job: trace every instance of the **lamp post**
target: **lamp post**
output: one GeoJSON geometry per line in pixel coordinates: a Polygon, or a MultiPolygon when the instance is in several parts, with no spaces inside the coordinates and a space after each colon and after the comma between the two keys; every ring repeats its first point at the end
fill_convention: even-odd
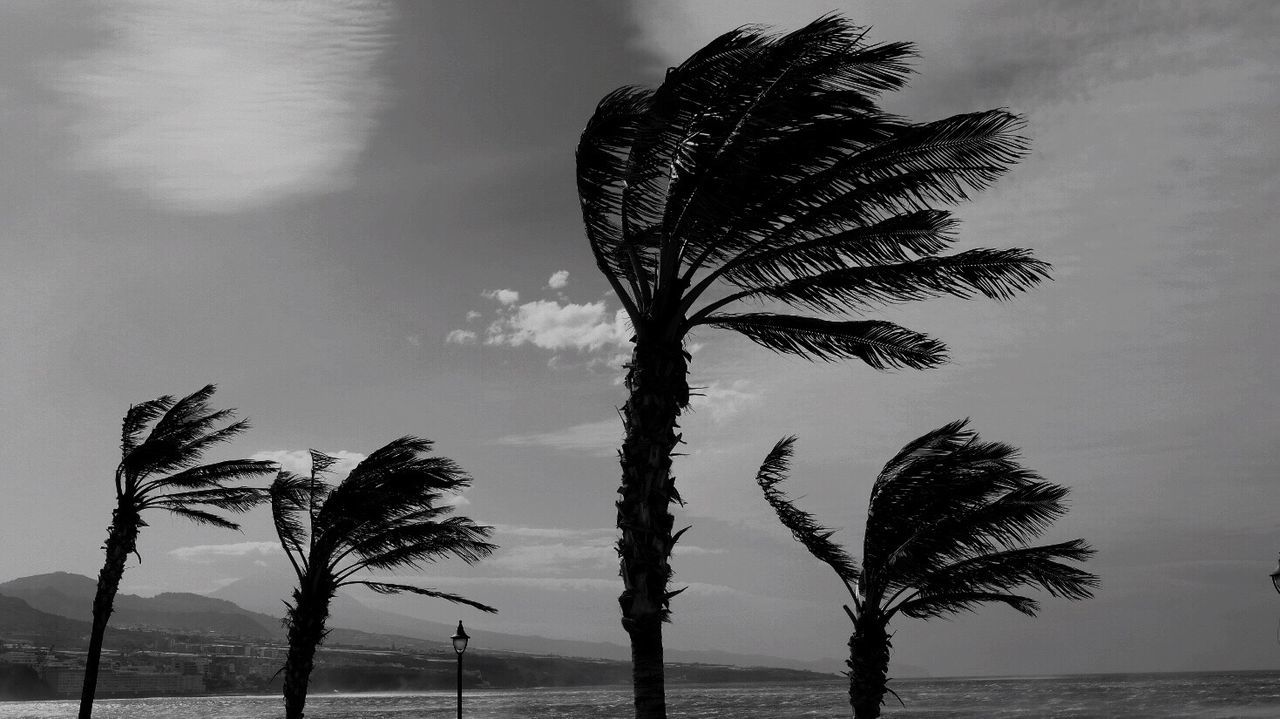
{"type": "Polygon", "coordinates": [[[459,621],[456,633],[451,638],[453,647],[457,655],[457,718],[462,719],[462,658],[467,646],[469,638],[464,629],[461,621],[459,621]]]}
{"type": "Polygon", "coordinates": [[[1277,569],[1270,574],[1270,577],[1277,591],[1280,592],[1280,563],[1278,563],[1277,569]]]}

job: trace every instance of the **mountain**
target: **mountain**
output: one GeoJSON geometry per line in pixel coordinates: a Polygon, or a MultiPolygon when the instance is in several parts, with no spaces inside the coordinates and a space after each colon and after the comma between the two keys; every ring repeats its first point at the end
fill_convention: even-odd
{"type": "MultiPolygon", "coordinates": [[[[271,616],[247,611],[229,601],[191,593],[163,593],[150,598],[121,593],[116,596],[110,625],[114,627],[145,626],[180,632],[202,633],[210,631],[225,635],[269,639],[282,635],[279,621],[271,616]]],[[[0,584],[0,595],[22,599],[29,604],[51,614],[87,622],[91,619],[91,608],[97,582],[87,577],[63,572],[56,572],[16,579],[0,584]]]]}
{"type": "MultiPolygon", "coordinates": [[[[263,639],[282,640],[283,597],[289,594],[287,578],[263,575],[239,580],[206,596],[192,593],[162,593],[150,598],[118,593],[111,621],[113,627],[140,626],[195,633],[212,632],[263,639]]],[[[427,646],[442,646],[456,629],[453,625],[419,619],[370,607],[347,594],[338,594],[331,607],[330,642],[374,646],[404,645],[406,638],[427,646]]],[[[57,572],[0,582],[0,595],[19,598],[51,614],[88,623],[96,582],[86,576],[57,572]]],[[[496,651],[629,661],[630,648],[620,644],[506,634],[469,629],[477,644],[496,651]]],[[[805,662],[764,655],[741,654],[714,650],[666,650],[667,662],[781,668],[828,673],[839,670],[839,661],[831,659],[805,662]]],[[[928,676],[921,668],[895,665],[897,676],[928,676]]]]}
{"type": "MultiPolygon", "coordinates": [[[[356,630],[374,635],[406,637],[431,642],[441,642],[454,633],[455,625],[416,618],[367,606],[349,595],[340,593],[332,602],[329,626],[356,630]]],[[[468,628],[468,632],[478,644],[490,649],[514,652],[629,661],[631,655],[629,646],[608,642],[569,640],[530,635],[515,635],[468,628]]],[[[840,660],[800,661],[765,655],[743,654],[714,650],[684,650],[665,648],[664,655],[669,662],[676,662],[744,666],[766,666],[827,673],[839,671],[840,660]]],[[[277,573],[247,577],[216,590],[212,596],[230,600],[243,607],[283,616],[282,597],[288,596],[288,578],[277,573]]],[[[899,676],[923,676],[928,674],[916,667],[907,667],[899,676]]]]}

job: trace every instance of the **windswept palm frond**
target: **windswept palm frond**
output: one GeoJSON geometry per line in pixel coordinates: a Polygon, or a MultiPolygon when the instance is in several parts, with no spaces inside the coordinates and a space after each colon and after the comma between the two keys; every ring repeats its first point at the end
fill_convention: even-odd
{"type": "Polygon", "coordinates": [[[778,485],[786,479],[793,453],[794,435],[779,441],[766,457],[758,471],[756,481],[761,488],[767,501],[796,541],[800,542],[811,554],[831,567],[842,580],[849,584],[857,583],[859,576],[859,571],[856,563],[843,548],[830,540],[836,531],[821,526],[812,515],[797,508],[778,485]]]}
{"type": "Polygon", "coordinates": [[[380,594],[393,594],[405,592],[443,599],[455,603],[467,605],[488,613],[497,613],[497,609],[492,607],[458,595],[433,589],[409,585],[370,581],[361,581],[352,583],[362,585],[380,594]]]}
{"type": "Polygon", "coordinates": [[[961,612],[975,612],[985,604],[1004,604],[1027,616],[1035,616],[1039,610],[1039,604],[1036,600],[1023,596],[1003,593],[974,591],[972,592],[953,592],[936,596],[917,596],[898,605],[896,611],[912,619],[926,619],[937,618],[961,612]]]}
{"type": "Polygon", "coordinates": [[[238,531],[240,530],[240,525],[214,513],[185,506],[178,505],[172,506],[158,505],[175,515],[192,521],[197,524],[238,531]]]}
{"type": "Polygon", "coordinates": [[[171,408],[175,400],[172,396],[165,395],[155,399],[131,406],[126,413],[122,425],[122,436],[121,447],[122,455],[127,455],[137,448],[142,440],[140,434],[147,426],[171,408]]]}
{"type": "Polygon", "coordinates": [[[924,369],[946,362],[946,348],[941,342],[889,322],[872,320],[860,321],[833,321],[801,316],[760,313],[712,315],[704,320],[703,324],[737,331],[758,344],[774,351],[827,361],[856,358],[877,369],[900,368],[924,369]]]}
{"type": "Polygon", "coordinates": [[[177,489],[194,490],[221,486],[226,482],[252,478],[275,472],[276,465],[273,461],[239,459],[213,463],[191,467],[180,472],[152,480],[141,487],[139,492],[144,493],[160,490],[177,489]]]}

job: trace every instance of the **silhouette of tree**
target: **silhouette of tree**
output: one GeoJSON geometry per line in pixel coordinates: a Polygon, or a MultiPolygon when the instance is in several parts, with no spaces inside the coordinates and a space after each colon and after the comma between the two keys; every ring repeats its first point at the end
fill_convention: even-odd
{"type": "Polygon", "coordinates": [[[672,451],[682,439],[676,422],[690,402],[684,339],[695,327],[735,330],[768,349],[816,360],[859,359],[875,368],[936,366],[946,360],[942,342],[886,321],[846,317],[889,305],[944,296],[1007,299],[1048,277],[1048,266],[1023,249],[977,249],[941,256],[952,243],[955,220],[934,205],[956,203],[993,181],[1026,152],[1020,117],[999,109],[916,124],[888,114],[876,105],[879,94],[904,86],[914,51],[908,43],[869,44],[860,28],[831,15],[781,37],[748,26],[722,35],[669,72],[658,89],[623,87],[600,101],[577,148],[577,180],[586,234],[595,259],[630,318],[634,346],[626,378],[618,515],[622,622],[631,639],[637,717],[665,717],[661,624],[669,615],[669,556],[677,538],[668,504],[681,501],[670,472],[672,451]]]}
{"type": "Polygon", "coordinates": [[[140,514],[147,509],[162,509],[200,524],[239,530],[239,525],[212,510],[242,513],[266,499],[261,489],[226,486],[231,482],[274,472],[276,468],[272,462],[241,459],[198,465],[206,449],[236,437],[250,426],[245,419],[221,427],[217,426],[235,415],[235,410],[210,410],[208,401],[215,391],[215,385],[209,385],[179,400],[167,395],[130,407],[123,420],[120,462],[115,473],[116,504],[105,545],[105,561],[99,576],[92,611],[92,626],[79,711],[80,719],[91,717],[104,635],[128,555],[137,553],[137,540],[141,527],[147,526],[140,514]]]}
{"type": "Polygon", "coordinates": [[[366,570],[392,571],[418,567],[449,554],[471,564],[490,554],[497,547],[486,541],[493,528],[476,524],[467,517],[446,517],[454,508],[440,502],[444,494],[470,486],[470,477],[449,458],[426,456],[433,444],[424,438],[402,437],[373,452],[334,487],[323,481],[336,459],[312,449],[310,476],[304,477],[281,470],[270,489],[273,520],[281,544],[299,581],[285,616],[289,643],[283,688],[287,719],[302,719],[315,652],[325,635],[330,602],[342,586],[361,585],[381,594],[408,592],[465,604],[489,613],[498,611],[492,607],[449,593],[410,585],[355,578],[366,570]]]}
{"type": "Polygon", "coordinates": [[[850,704],[857,719],[877,718],[886,692],[891,643],[887,625],[896,614],[922,620],[975,609],[985,603],[1002,603],[1033,617],[1040,608],[1036,600],[1012,592],[1023,587],[1037,587],[1056,597],[1077,600],[1091,597],[1099,578],[1062,561],[1083,562],[1094,553],[1082,539],[1040,546],[1027,546],[1065,512],[1067,488],[1049,483],[1017,462],[1017,449],[1001,443],[982,441],[959,420],[923,436],[906,445],[882,470],[871,489],[861,568],[831,537],[834,532],[821,526],[812,515],[798,509],[777,486],[787,477],[794,436],[778,441],[760,468],[756,479],[770,505],[797,541],[836,572],[852,597],[853,608],[843,607],[854,625],[849,647],[850,704]]]}

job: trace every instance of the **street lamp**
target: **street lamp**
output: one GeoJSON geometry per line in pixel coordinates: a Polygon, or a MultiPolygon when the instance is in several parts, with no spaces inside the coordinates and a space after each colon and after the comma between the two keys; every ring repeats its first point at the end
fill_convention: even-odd
{"type": "Polygon", "coordinates": [[[464,629],[461,621],[459,621],[456,633],[451,638],[453,647],[457,655],[458,662],[457,667],[457,718],[462,719],[462,658],[467,646],[469,638],[464,629]]]}
{"type": "Polygon", "coordinates": [[[1277,591],[1280,592],[1280,563],[1278,563],[1277,569],[1270,574],[1270,577],[1277,591]]]}

